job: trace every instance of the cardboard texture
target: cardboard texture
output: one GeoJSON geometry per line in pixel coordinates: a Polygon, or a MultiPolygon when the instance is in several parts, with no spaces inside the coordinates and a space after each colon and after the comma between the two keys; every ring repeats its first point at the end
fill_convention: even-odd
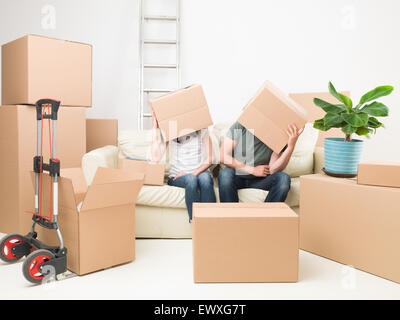
{"type": "MultiPolygon", "coordinates": [[[[314,98],[318,98],[333,104],[342,104],[328,92],[312,92],[310,93],[293,93],[289,95],[292,99],[300,105],[307,111],[308,115],[307,121],[312,123],[316,120],[322,119],[326,115],[325,111],[321,108],[317,106],[313,103],[314,98]]],[[[328,131],[324,132],[319,130],[319,135],[316,146],[319,147],[324,147],[324,142],[325,138],[332,137],[343,137],[344,133],[338,128],[333,128],[328,131]]],[[[348,91],[340,92],[346,96],[350,96],[350,92],[348,91]]]]}
{"type": "MultiPolygon", "coordinates": [[[[37,131],[36,110],[33,106],[0,106],[0,147],[2,151],[0,161],[0,233],[27,233],[30,229],[32,217],[24,212],[34,207],[34,195],[31,185],[29,172],[33,169],[33,159],[37,151],[37,131]]],[[[61,168],[80,167],[82,158],[86,151],[86,131],[85,108],[78,108],[60,107],[57,125],[57,157],[61,160],[61,168]]],[[[47,164],[49,157],[48,126],[48,119],[44,123],[44,159],[47,164]]]]}
{"type": "Polygon", "coordinates": [[[154,112],[165,141],[169,141],[184,135],[213,125],[213,123],[205,96],[201,85],[196,84],[162,96],[158,98],[149,101],[151,107],[154,112]]]}
{"type": "Polygon", "coordinates": [[[27,35],[2,46],[2,104],[35,104],[39,99],[48,98],[59,100],[66,106],[75,106],[90,107],[92,103],[92,49],[91,45],[75,42],[55,39],[34,35],[27,35]]]}
{"type": "Polygon", "coordinates": [[[120,158],[118,162],[118,168],[125,172],[142,173],[144,174],[144,185],[157,185],[161,186],[164,185],[165,164],[159,163],[154,163],[146,161],[135,160],[127,159],[120,158]]]}
{"type": "Polygon", "coordinates": [[[279,154],[287,144],[288,140],[288,136],[286,132],[288,125],[293,123],[299,128],[303,127],[307,121],[307,112],[299,105],[287,95],[268,81],[259,89],[256,95],[252,98],[237,121],[249,130],[253,130],[254,135],[272,149],[274,152],[279,154]]]}
{"type": "Polygon", "coordinates": [[[358,184],[370,185],[391,187],[395,187],[400,188],[400,161],[374,161],[372,162],[359,163],[358,168],[358,184]]]}
{"type": "Polygon", "coordinates": [[[400,253],[398,246],[400,239],[400,188],[386,188],[371,186],[359,185],[355,179],[347,179],[333,178],[321,174],[301,176],[300,201],[300,248],[313,253],[399,283],[400,279],[400,253]]]}
{"type": "Polygon", "coordinates": [[[114,119],[86,119],[86,148],[87,152],[110,145],[118,146],[118,120],[114,119]]]}
{"type": "Polygon", "coordinates": [[[226,282],[298,282],[298,217],[285,203],[194,203],[193,208],[194,217],[193,224],[193,250],[194,282],[199,283],[226,282]]]}
{"type": "MultiPolygon", "coordinates": [[[[80,211],[76,207],[80,204],[76,199],[81,197],[82,188],[85,184],[85,179],[81,168],[64,169],[59,180],[59,225],[67,251],[67,268],[78,275],[82,275],[132,261],[135,259],[135,238],[134,234],[135,212],[135,203],[143,182],[144,174],[131,174],[121,173],[119,169],[102,168],[98,169],[92,184],[85,190],[80,211]]],[[[51,245],[59,245],[57,236],[55,231],[37,227],[38,238],[45,243],[51,245]]],[[[44,199],[49,199],[50,185],[50,177],[45,173],[43,180],[44,199]]],[[[48,210],[48,201],[44,201],[44,209],[48,210]]],[[[32,183],[35,176],[32,172],[32,183]]]]}

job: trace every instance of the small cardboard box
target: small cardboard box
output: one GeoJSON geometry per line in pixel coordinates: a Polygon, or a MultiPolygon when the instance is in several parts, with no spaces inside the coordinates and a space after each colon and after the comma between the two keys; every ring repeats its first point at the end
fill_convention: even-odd
{"type": "Polygon", "coordinates": [[[144,185],[157,185],[161,186],[164,184],[165,164],[159,163],[155,163],[147,161],[136,160],[120,158],[118,161],[118,168],[125,172],[125,171],[135,173],[144,173],[144,185]]]}
{"type": "Polygon", "coordinates": [[[400,283],[400,252],[399,248],[400,238],[400,188],[385,188],[373,186],[359,185],[355,179],[339,179],[320,174],[301,176],[300,199],[300,248],[310,252],[396,282],[400,283]]]}
{"type": "Polygon", "coordinates": [[[294,123],[299,129],[304,126],[307,121],[307,112],[299,105],[287,95],[268,81],[267,81],[250,101],[237,121],[249,130],[254,130],[254,135],[272,149],[274,152],[279,154],[288,143],[288,136],[286,132],[288,125],[294,123]]]}
{"type": "Polygon", "coordinates": [[[92,106],[92,49],[91,45],[75,42],[55,39],[34,35],[27,35],[2,46],[2,104],[35,104],[39,99],[48,98],[60,100],[63,105],[88,107],[92,106]]]}
{"type": "MultiPolygon", "coordinates": [[[[31,217],[24,212],[31,209],[34,205],[34,193],[31,187],[30,172],[33,168],[33,157],[37,155],[37,129],[36,108],[32,106],[19,105],[15,106],[0,106],[0,149],[2,150],[0,160],[0,233],[26,233],[30,230],[31,222],[31,217]]],[[[57,156],[60,160],[61,168],[81,167],[82,158],[86,151],[86,131],[85,108],[78,108],[60,107],[58,115],[57,128],[57,156]]],[[[49,158],[48,120],[45,120],[44,125],[43,156],[47,164],[49,158]]]]}
{"type": "Polygon", "coordinates": [[[400,188],[400,162],[390,161],[375,161],[371,162],[360,163],[358,166],[358,184],[379,186],[394,187],[400,188]]]}
{"type": "Polygon", "coordinates": [[[198,283],[227,282],[298,282],[298,217],[285,203],[193,203],[194,216],[193,225],[193,250],[194,282],[198,283]]]}
{"type": "MultiPolygon", "coordinates": [[[[78,275],[82,275],[132,261],[135,259],[135,238],[134,234],[135,212],[135,203],[143,182],[143,174],[128,175],[117,169],[103,168],[99,167],[91,185],[87,187],[81,167],[63,170],[59,179],[59,225],[67,251],[67,268],[78,275]]],[[[37,227],[38,238],[48,245],[60,245],[55,231],[37,227]]],[[[50,175],[43,174],[43,203],[42,212],[46,215],[48,211],[50,184],[50,175]]]]}
{"type": "MultiPolygon", "coordinates": [[[[293,93],[289,95],[292,99],[300,105],[307,111],[308,115],[308,122],[312,123],[316,120],[322,119],[326,114],[324,110],[314,104],[314,98],[318,98],[333,104],[342,104],[328,92],[313,92],[311,93],[293,93]]],[[[343,137],[344,133],[338,128],[333,128],[325,132],[318,130],[319,134],[316,146],[320,147],[324,147],[324,142],[325,138],[332,137],[343,137]]],[[[341,93],[347,96],[350,96],[350,92],[346,91],[341,93]]]]}
{"type": "Polygon", "coordinates": [[[189,133],[206,128],[214,124],[213,123],[205,96],[201,85],[196,84],[162,96],[158,98],[149,101],[150,105],[154,112],[165,141],[169,141],[189,133]]]}
{"type": "Polygon", "coordinates": [[[96,149],[101,148],[108,145],[118,146],[118,119],[86,119],[86,153],[96,149]]]}

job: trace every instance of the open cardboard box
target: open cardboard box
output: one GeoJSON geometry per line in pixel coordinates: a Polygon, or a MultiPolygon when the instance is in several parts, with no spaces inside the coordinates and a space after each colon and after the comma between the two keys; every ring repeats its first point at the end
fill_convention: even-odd
{"type": "MultiPolygon", "coordinates": [[[[87,188],[82,168],[63,169],[59,181],[59,225],[67,251],[67,268],[76,274],[81,275],[129,262],[135,260],[135,236],[134,232],[135,214],[135,203],[140,190],[143,184],[144,175],[139,173],[135,174],[122,173],[119,169],[99,168],[98,169],[91,185],[87,188]]],[[[42,228],[37,225],[38,238],[48,245],[59,245],[57,236],[55,231],[42,228]]],[[[42,215],[49,215],[50,176],[43,173],[43,198],[42,215]]],[[[32,173],[33,180],[34,182],[34,173],[32,173]]]]}
{"type": "Polygon", "coordinates": [[[146,161],[137,160],[120,158],[118,161],[118,168],[125,172],[132,173],[144,173],[144,185],[155,185],[162,186],[164,183],[165,168],[165,164],[146,161]]]}
{"type": "Polygon", "coordinates": [[[249,130],[259,139],[275,152],[279,154],[287,144],[288,140],[288,136],[286,132],[288,125],[294,123],[299,129],[305,125],[307,121],[307,112],[291,98],[267,80],[264,84],[246,106],[238,121],[242,125],[249,130]]]}
{"type": "Polygon", "coordinates": [[[154,112],[163,136],[166,141],[169,141],[184,135],[209,127],[213,124],[206,99],[201,85],[197,84],[170,93],[149,101],[151,107],[154,112]]]}

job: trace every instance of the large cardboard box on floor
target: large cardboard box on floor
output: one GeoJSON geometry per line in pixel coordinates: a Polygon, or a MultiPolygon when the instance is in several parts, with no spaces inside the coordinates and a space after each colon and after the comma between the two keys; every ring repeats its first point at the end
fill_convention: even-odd
{"type": "Polygon", "coordinates": [[[158,98],[149,101],[150,105],[154,112],[164,138],[168,141],[192,132],[209,127],[213,124],[204,92],[201,85],[196,84],[162,96],[158,98]]]}
{"type": "Polygon", "coordinates": [[[92,103],[92,49],[91,45],[75,42],[49,38],[35,35],[27,35],[2,46],[2,104],[35,104],[39,99],[48,98],[59,100],[66,106],[75,106],[90,107],[92,103]]]}
{"type": "Polygon", "coordinates": [[[193,251],[194,281],[198,283],[227,282],[298,282],[298,217],[285,203],[194,203],[193,208],[194,217],[193,224],[193,251]]]}
{"type": "Polygon", "coordinates": [[[299,129],[304,126],[307,121],[307,112],[291,98],[267,80],[250,101],[237,121],[249,130],[253,130],[254,135],[268,146],[275,152],[279,154],[288,143],[288,136],[286,132],[288,125],[294,123],[299,129]]]}
{"type": "Polygon", "coordinates": [[[86,119],[86,151],[89,152],[96,149],[101,148],[108,145],[118,146],[118,119],[86,119]]]}
{"type": "Polygon", "coordinates": [[[395,187],[400,188],[400,161],[372,161],[370,162],[360,163],[358,166],[358,175],[357,179],[358,184],[391,187],[395,187]]]}
{"type": "Polygon", "coordinates": [[[358,185],[356,179],[345,179],[335,178],[320,174],[301,177],[300,200],[300,248],[310,252],[336,261],[396,282],[400,282],[400,252],[399,248],[400,238],[400,188],[385,188],[372,186],[358,185]]]}
{"type": "Polygon", "coordinates": [[[147,161],[120,158],[118,161],[118,168],[125,172],[140,173],[144,173],[144,185],[157,185],[162,186],[164,183],[165,168],[165,164],[159,163],[155,163],[147,161]]]}
{"type": "MultiPolygon", "coordinates": [[[[332,104],[342,104],[328,92],[313,92],[311,93],[295,93],[289,94],[290,97],[307,111],[308,117],[307,121],[312,123],[316,120],[322,119],[326,114],[324,110],[314,104],[314,98],[318,98],[328,102],[332,104]]],[[[316,146],[320,147],[324,147],[324,142],[325,138],[332,137],[343,137],[344,133],[338,128],[333,128],[328,131],[324,132],[318,130],[319,134],[316,146]]],[[[346,91],[341,93],[347,96],[350,96],[350,92],[346,91]]]]}
{"type": "MultiPolygon", "coordinates": [[[[67,268],[76,274],[81,275],[129,262],[135,260],[135,238],[134,234],[135,214],[135,203],[143,182],[143,174],[136,174],[128,175],[117,169],[103,168],[98,168],[92,183],[88,188],[81,168],[63,169],[59,181],[59,225],[67,251],[67,268]]],[[[37,227],[38,238],[46,244],[58,245],[58,239],[55,231],[37,227]]],[[[49,197],[50,176],[45,174],[43,179],[44,199],[49,197]]],[[[44,213],[48,210],[48,206],[43,206],[44,213]]]]}
{"type": "MultiPolygon", "coordinates": [[[[0,233],[26,233],[30,230],[31,216],[24,212],[31,209],[34,204],[34,195],[31,185],[30,173],[33,169],[33,157],[37,155],[37,131],[36,108],[32,106],[0,106],[0,147],[1,151],[0,164],[0,233]]],[[[56,156],[60,159],[61,168],[80,167],[82,158],[86,151],[86,131],[85,108],[78,108],[60,107],[58,115],[57,128],[57,151],[56,156]]],[[[49,163],[48,119],[44,121],[44,127],[45,137],[43,147],[44,162],[49,163]]]]}

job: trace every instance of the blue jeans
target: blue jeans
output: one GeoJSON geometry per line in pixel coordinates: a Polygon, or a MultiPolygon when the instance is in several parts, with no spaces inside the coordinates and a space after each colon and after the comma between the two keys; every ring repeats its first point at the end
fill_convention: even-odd
{"type": "Polygon", "coordinates": [[[216,203],[216,198],[213,185],[213,180],[209,171],[206,171],[197,176],[191,174],[187,174],[178,178],[174,181],[173,178],[169,178],[168,185],[184,188],[185,190],[185,200],[188,212],[189,218],[189,222],[193,221],[192,220],[192,206],[194,202],[212,203],[216,203]]]}
{"type": "Polygon", "coordinates": [[[230,168],[226,168],[220,172],[218,178],[220,201],[223,202],[239,202],[238,193],[238,189],[252,188],[265,190],[269,192],[264,202],[283,202],[286,200],[290,187],[291,179],[286,173],[280,172],[275,173],[263,178],[255,178],[251,179],[243,178],[239,175],[236,175],[234,170],[230,168]]]}

